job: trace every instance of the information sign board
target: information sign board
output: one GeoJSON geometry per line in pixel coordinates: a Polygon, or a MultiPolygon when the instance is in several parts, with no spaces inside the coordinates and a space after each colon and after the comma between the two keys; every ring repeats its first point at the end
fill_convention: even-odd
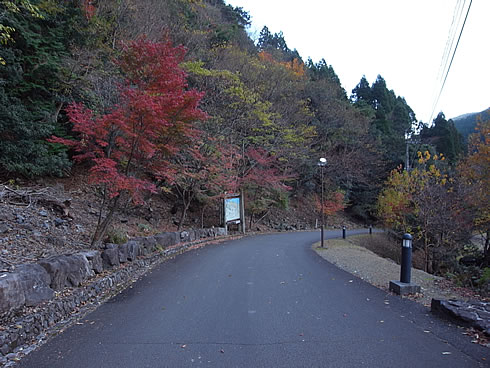
{"type": "Polygon", "coordinates": [[[225,201],[225,221],[226,223],[232,221],[240,220],[240,199],[239,197],[236,197],[232,198],[225,198],[224,203],[225,201]]]}

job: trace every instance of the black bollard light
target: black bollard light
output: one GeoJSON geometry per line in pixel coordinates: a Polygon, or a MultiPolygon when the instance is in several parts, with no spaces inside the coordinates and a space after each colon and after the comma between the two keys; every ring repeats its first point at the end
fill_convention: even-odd
{"type": "Polygon", "coordinates": [[[401,268],[400,281],[403,283],[411,283],[411,274],[412,252],[412,237],[409,233],[404,233],[402,240],[402,255],[401,268]]]}
{"type": "Polygon", "coordinates": [[[342,235],[343,239],[346,239],[346,228],[347,227],[343,226],[342,231],[342,235]]]}
{"type": "Polygon", "coordinates": [[[389,284],[389,290],[399,295],[406,295],[413,294],[421,292],[421,287],[411,282],[412,239],[412,236],[407,233],[403,235],[402,242],[402,255],[400,277],[400,281],[396,281],[392,280],[389,284]]]}
{"type": "Polygon", "coordinates": [[[369,233],[371,236],[372,232],[372,225],[370,225],[369,228],[369,233]]]}

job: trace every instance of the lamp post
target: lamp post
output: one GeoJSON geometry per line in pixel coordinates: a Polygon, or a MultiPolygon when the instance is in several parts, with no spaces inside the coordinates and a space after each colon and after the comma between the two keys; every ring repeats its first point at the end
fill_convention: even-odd
{"type": "Polygon", "coordinates": [[[421,287],[411,282],[411,267],[412,247],[412,243],[413,237],[407,233],[403,235],[402,242],[402,257],[401,264],[400,281],[396,281],[392,280],[389,284],[389,290],[399,295],[406,295],[411,294],[420,293],[421,287]]]}
{"type": "Polygon", "coordinates": [[[327,160],[323,157],[319,159],[318,166],[320,166],[321,174],[321,247],[324,248],[324,168],[327,164],[327,160]]]}

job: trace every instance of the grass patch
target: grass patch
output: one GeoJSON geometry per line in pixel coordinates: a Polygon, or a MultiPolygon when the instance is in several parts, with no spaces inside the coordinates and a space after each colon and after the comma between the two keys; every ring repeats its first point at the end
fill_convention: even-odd
{"type": "MultiPolygon", "coordinates": [[[[401,243],[387,233],[378,233],[369,235],[365,234],[361,235],[350,236],[347,240],[353,244],[363,247],[384,258],[388,258],[399,264],[401,263],[401,243]]],[[[422,251],[413,251],[412,256],[412,267],[424,270],[424,259],[422,251]]]]}
{"type": "Polygon", "coordinates": [[[349,237],[349,241],[356,245],[363,247],[384,258],[388,258],[393,260],[399,265],[401,261],[401,245],[397,244],[396,240],[387,234],[382,233],[380,234],[362,235],[358,235],[349,237]]]}

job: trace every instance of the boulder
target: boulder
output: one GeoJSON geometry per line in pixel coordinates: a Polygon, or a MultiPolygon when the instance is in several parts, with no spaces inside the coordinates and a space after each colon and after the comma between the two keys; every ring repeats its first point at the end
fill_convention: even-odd
{"type": "Polygon", "coordinates": [[[124,263],[128,261],[128,247],[127,243],[122,244],[118,245],[118,249],[119,259],[120,263],[124,263]]]}
{"type": "Polygon", "coordinates": [[[80,254],[86,258],[92,271],[97,274],[101,273],[103,270],[103,265],[102,260],[101,253],[102,252],[93,250],[91,251],[86,251],[78,253],[80,254]]]}
{"type": "Polygon", "coordinates": [[[217,227],[219,228],[215,228],[215,232],[216,236],[225,236],[226,234],[226,229],[223,227],[217,227]]]}
{"type": "Polygon", "coordinates": [[[21,282],[18,273],[0,273],[0,313],[4,313],[14,309],[17,309],[21,307],[25,304],[25,295],[19,291],[21,288],[21,282]]]}
{"type": "Polygon", "coordinates": [[[151,253],[155,250],[156,250],[157,245],[157,241],[156,240],[153,236],[149,237],[139,237],[132,239],[140,244],[140,255],[147,255],[151,253]]]}
{"type": "Polygon", "coordinates": [[[194,241],[199,238],[198,232],[195,230],[192,229],[188,231],[189,235],[189,241],[194,241]]]}
{"type": "Polygon", "coordinates": [[[39,261],[39,264],[47,271],[51,278],[50,287],[55,290],[61,290],[63,287],[78,286],[86,279],[91,276],[92,270],[86,257],[80,254],[74,254],[72,255],[67,255],[55,256],[39,261]]]}
{"type": "Polygon", "coordinates": [[[21,283],[21,287],[25,297],[25,305],[29,307],[37,305],[44,301],[49,300],[54,296],[54,292],[52,288],[50,288],[51,278],[45,269],[38,264],[23,264],[18,266],[17,266],[15,271],[19,276],[21,283]]]}
{"type": "Polygon", "coordinates": [[[105,249],[103,250],[101,254],[104,268],[110,268],[114,266],[118,267],[120,265],[119,254],[118,246],[119,245],[110,243],[105,245],[105,249]]]}
{"type": "Polygon", "coordinates": [[[37,264],[26,264],[17,266],[14,272],[4,273],[0,273],[0,313],[4,313],[13,310],[21,308],[25,305],[30,306],[34,306],[53,297],[54,291],[49,287],[51,279],[49,275],[44,268],[37,264]]]}
{"type": "Polygon", "coordinates": [[[175,232],[167,232],[165,233],[161,233],[154,236],[155,239],[158,245],[164,248],[172,246],[179,243],[180,239],[180,234],[175,232]]]}
{"type": "Polygon", "coordinates": [[[190,240],[190,235],[188,231],[181,231],[180,234],[180,241],[184,243],[189,242],[190,240]]]}
{"type": "Polygon", "coordinates": [[[479,302],[451,300],[432,299],[431,306],[431,312],[451,320],[455,320],[464,325],[474,327],[480,329],[488,336],[490,336],[490,302],[479,302]]]}
{"type": "Polygon", "coordinates": [[[133,261],[137,259],[137,258],[140,254],[140,246],[138,242],[132,240],[124,244],[127,246],[127,257],[129,261],[133,261]]]}

